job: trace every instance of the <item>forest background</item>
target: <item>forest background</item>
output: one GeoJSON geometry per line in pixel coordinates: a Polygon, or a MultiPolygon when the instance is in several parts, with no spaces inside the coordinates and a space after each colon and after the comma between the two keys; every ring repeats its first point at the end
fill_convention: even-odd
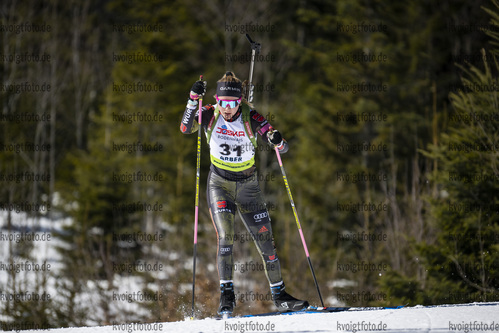
{"type": "MultiPolygon", "coordinates": [[[[245,32],[263,46],[255,64],[255,108],[281,132],[291,147],[282,157],[322,294],[327,305],[344,304],[353,306],[463,303],[499,300],[499,161],[498,3],[494,1],[439,1],[419,0],[408,2],[347,0],[235,1],[123,1],[25,1],[5,0],[0,5],[0,75],[3,81],[0,90],[0,224],[4,254],[0,283],[3,325],[28,318],[38,325],[56,327],[138,321],[149,322],[181,320],[190,313],[196,164],[196,135],[185,136],[178,130],[191,85],[203,74],[208,90],[203,103],[214,103],[215,82],[229,69],[242,79],[248,79],[251,51],[245,32]],[[19,263],[44,264],[35,261],[38,243],[27,237],[34,232],[52,236],[43,241],[53,247],[53,270],[18,271],[19,263]],[[56,293],[44,301],[16,297],[30,293],[56,293]]],[[[319,304],[274,151],[261,141],[257,155],[259,175],[271,217],[286,286],[293,295],[319,304]]],[[[199,316],[214,315],[218,301],[218,275],[215,268],[216,238],[206,204],[205,186],[209,165],[208,146],[202,141],[200,218],[196,287],[196,309],[199,316]]],[[[248,313],[272,309],[268,286],[259,257],[250,238],[237,217],[235,247],[237,313],[248,313]]]]}

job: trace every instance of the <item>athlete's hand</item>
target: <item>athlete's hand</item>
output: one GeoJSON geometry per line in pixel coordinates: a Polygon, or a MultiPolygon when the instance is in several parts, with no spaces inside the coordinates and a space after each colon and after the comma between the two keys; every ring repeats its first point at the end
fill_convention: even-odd
{"type": "Polygon", "coordinates": [[[280,146],[282,142],[283,141],[282,136],[279,131],[275,130],[269,130],[267,134],[267,136],[269,143],[273,146],[280,146]]]}
{"type": "Polygon", "coordinates": [[[193,100],[197,100],[206,93],[206,82],[200,81],[196,81],[193,85],[190,92],[190,99],[193,100]]]}

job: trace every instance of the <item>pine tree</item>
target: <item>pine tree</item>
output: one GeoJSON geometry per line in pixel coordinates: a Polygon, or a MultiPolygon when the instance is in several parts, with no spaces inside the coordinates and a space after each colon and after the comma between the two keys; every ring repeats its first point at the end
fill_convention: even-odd
{"type": "MultiPolygon", "coordinates": [[[[483,62],[481,66],[470,65],[459,66],[463,73],[461,89],[450,94],[452,106],[448,121],[448,130],[440,135],[438,144],[431,145],[425,154],[438,162],[438,168],[433,170],[431,180],[436,184],[437,192],[430,198],[432,218],[430,228],[435,236],[434,241],[422,242],[418,244],[419,262],[426,270],[426,278],[420,282],[421,292],[428,303],[455,303],[497,300],[499,249],[497,244],[499,203],[498,162],[497,142],[499,138],[498,134],[497,74],[499,69],[495,55],[497,51],[488,52],[482,49],[483,62]]],[[[495,10],[487,10],[494,18],[491,22],[491,27],[497,27],[498,22],[497,17],[498,3],[494,0],[495,10]]],[[[497,34],[489,34],[493,37],[491,45],[496,45],[497,34]]]]}

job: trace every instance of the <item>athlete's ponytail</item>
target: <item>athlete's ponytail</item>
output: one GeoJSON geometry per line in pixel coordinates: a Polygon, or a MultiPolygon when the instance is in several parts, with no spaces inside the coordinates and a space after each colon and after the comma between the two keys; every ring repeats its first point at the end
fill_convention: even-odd
{"type": "Polygon", "coordinates": [[[240,83],[241,81],[240,79],[236,77],[234,73],[231,71],[227,71],[221,79],[216,82],[236,82],[240,83]]]}

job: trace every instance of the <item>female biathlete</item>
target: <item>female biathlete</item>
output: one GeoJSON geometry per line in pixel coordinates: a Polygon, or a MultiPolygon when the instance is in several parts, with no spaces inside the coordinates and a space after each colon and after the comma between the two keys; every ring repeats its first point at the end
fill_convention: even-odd
{"type": "MultiPolygon", "coordinates": [[[[263,261],[267,278],[269,282],[273,301],[279,311],[296,311],[308,307],[308,302],[294,298],[286,292],[274,243],[270,218],[258,181],[255,163],[256,138],[258,134],[273,147],[277,147],[282,154],[288,150],[288,145],[279,132],[273,129],[266,119],[252,108],[243,97],[243,89],[241,81],[231,72],[227,72],[217,83],[215,98],[217,102],[216,106],[208,104],[202,107],[202,127],[205,131],[210,151],[211,164],[207,184],[207,194],[209,210],[218,238],[218,248],[217,261],[221,293],[218,314],[232,313],[236,302],[233,283],[233,251],[235,210],[237,210],[245,226],[252,236],[263,261]]],[[[198,129],[198,98],[206,93],[204,83],[198,80],[191,88],[190,96],[180,126],[181,132],[185,134],[195,133],[198,129]]]]}

